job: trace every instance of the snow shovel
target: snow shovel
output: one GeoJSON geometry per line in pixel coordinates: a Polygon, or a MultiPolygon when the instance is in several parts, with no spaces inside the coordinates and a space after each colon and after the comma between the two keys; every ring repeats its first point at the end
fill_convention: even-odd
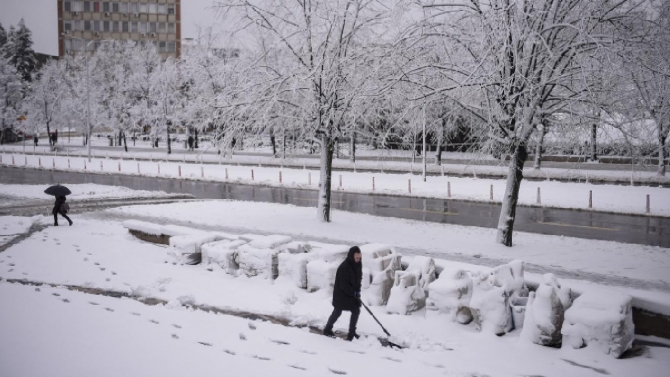
{"type": "MultiPolygon", "coordinates": [[[[391,335],[385,328],[372,312],[370,310],[362,301],[359,301],[362,305],[373,318],[380,326],[384,332],[388,337],[391,337],[391,335]]],[[[378,338],[382,345],[386,347],[388,347],[402,349],[403,347],[397,344],[392,342],[388,339],[378,338]]]]}

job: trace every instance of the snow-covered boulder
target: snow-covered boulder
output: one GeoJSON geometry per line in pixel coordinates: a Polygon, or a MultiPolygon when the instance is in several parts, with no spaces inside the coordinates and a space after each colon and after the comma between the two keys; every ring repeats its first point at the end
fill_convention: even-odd
{"type": "Polygon", "coordinates": [[[618,358],[627,350],[631,348],[634,336],[634,326],[632,318],[632,297],[615,292],[586,292],[575,300],[570,308],[565,312],[565,320],[562,328],[563,344],[577,348],[594,345],[598,347],[605,353],[618,358]]]}
{"type": "Polygon", "coordinates": [[[278,275],[278,255],[281,251],[274,249],[259,249],[254,247],[249,244],[244,244],[238,248],[235,258],[240,270],[249,277],[260,276],[265,276],[266,278],[275,279],[278,275]]]}
{"type": "Polygon", "coordinates": [[[562,340],[561,330],[564,317],[564,310],[557,291],[553,286],[545,284],[541,284],[536,291],[530,293],[525,311],[523,327],[521,334],[521,339],[530,342],[541,345],[553,347],[560,347],[562,340]]]}
{"type": "Polygon", "coordinates": [[[473,292],[470,304],[470,309],[472,313],[474,321],[478,329],[485,332],[489,332],[500,335],[510,332],[513,328],[512,316],[507,289],[496,285],[495,280],[491,275],[479,273],[472,274],[473,282],[473,292]]]}
{"type": "Polygon", "coordinates": [[[464,324],[470,323],[473,319],[469,306],[472,297],[473,285],[473,281],[469,273],[463,270],[460,270],[452,275],[443,272],[438,279],[428,285],[428,294],[427,305],[429,309],[437,310],[440,312],[449,314],[451,318],[459,323],[464,324]]]}
{"type": "Polygon", "coordinates": [[[202,263],[206,265],[211,264],[216,264],[222,268],[226,273],[234,275],[238,272],[239,266],[235,260],[238,248],[246,243],[246,241],[240,240],[230,240],[226,239],[219,241],[205,244],[201,246],[202,259],[202,263]]]}
{"type": "Polygon", "coordinates": [[[491,281],[494,286],[503,288],[507,293],[509,297],[527,297],[529,291],[525,283],[524,272],[524,263],[520,260],[515,260],[507,264],[495,267],[491,271],[491,281]]]}
{"type": "Polygon", "coordinates": [[[316,258],[316,255],[312,253],[287,253],[278,253],[278,269],[279,279],[286,279],[292,282],[298,287],[302,289],[308,289],[308,281],[307,264],[316,258]]]}
{"type": "Polygon", "coordinates": [[[396,271],[401,269],[401,263],[400,256],[392,246],[381,244],[367,244],[360,246],[362,257],[363,268],[368,270],[363,275],[367,275],[369,270],[370,282],[368,288],[363,290],[363,298],[367,301],[369,305],[385,305],[388,301],[396,271]]]}
{"type": "Polygon", "coordinates": [[[170,237],[168,254],[174,257],[179,264],[198,264],[202,261],[201,250],[201,245],[221,240],[222,236],[211,233],[199,233],[201,234],[179,235],[170,237]]]}
{"type": "Polygon", "coordinates": [[[428,287],[435,279],[435,264],[433,258],[418,256],[413,258],[406,271],[395,271],[394,284],[391,290],[389,299],[387,305],[387,312],[405,315],[418,310],[424,307],[426,303],[426,297],[428,293],[428,287]]]}

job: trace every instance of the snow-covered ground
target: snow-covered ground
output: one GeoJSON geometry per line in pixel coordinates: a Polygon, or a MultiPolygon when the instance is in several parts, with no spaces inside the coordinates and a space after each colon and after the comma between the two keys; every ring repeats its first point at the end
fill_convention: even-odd
{"type": "MultiPolygon", "coordinates": [[[[138,297],[152,297],[167,301],[167,305],[148,306],[130,299],[119,299],[42,286],[38,287],[0,282],[0,293],[4,308],[0,313],[0,328],[4,346],[0,356],[0,365],[13,376],[128,375],[214,375],[229,374],[293,376],[302,373],[319,376],[345,373],[356,376],[383,375],[510,376],[526,375],[559,376],[591,376],[595,373],[617,376],[664,376],[670,366],[670,349],[651,347],[645,357],[617,360],[592,347],[576,350],[569,347],[553,349],[524,342],[516,331],[501,337],[476,331],[473,325],[463,326],[450,321],[447,315],[423,310],[408,316],[388,315],[382,307],[371,308],[388,330],[408,348],[399,351],[381,347],[373,336],[350,343],[326,338],[300,329],[244,319],[183,308],[180,303],[215,306],[224,309],[267,314],[291,320],[294,325],[323,325],[331,309],[329,293],[321,291],[309,293],[283,281],[273,282],[262,277],[234,277],[213,266],[183,266],[170,263],[166,248],[134,239],[113,216],[129,212],[116,210],[82,216],[74,227],[47,227],[0,254],[0,277],[125,292],[138,297]]],[[[344,223],[356,220],[339,213],[335,223],[318,227],[302,227],[305,223],[277,217],[276,206],[265,204],[253,214],[209,204],[204,210],[195,206],[189,209],[193,216],[209,214],[203,222],[208,223],[218,216],[219,224],[228,224],[238,219],[243,227],[247,218],[269,218],[253,228],[264,231],[270,222],[290,224],[301,233],[322,236],[332,224],[331,235],[359,242],[360,233],[352,232],[353,227],[380,232],[368,234],[369,240],[388,237],[379,227],[380,223],[358,214],[358,223],[345,227],[344,223]]],[[[361,313],[359,333],[382,336],[381,329],[367,313],[361,313]]],[[[178,206],[158,206],[162,219],[156,223],[169,224],[184,214],[178,206]]],[[[427,240],[432,236],[409,221],[403,225],[427,240]]],[[[345,329],[348,317],[345,313],[335,327],[345,329]]]]}
{"type": "MultiPolygon", "coordinates": [[[[74,200],[117,199],[142,198],[162,198],[172,196],[162,191],[157,191],[135,190],[120,186],[112,186],[93,184],[68,184],[64,183],[62,184],[71,190],[72,194],[68,195],[68,199],[74,200]]],[[[0,184],[0,196],[7,196],[6,201],[14,199],[43,199],[52,200],[53,198],[43,192],[50,185],[30,185],[8,184],[0,184]]]]}
{"type": "MultiPolygon", "coordinates": [[[[317,171],[294,168],[237,166],[227,161],[225,165],[200,164],[179,162],[177,158],[172,162],[157,161],[111,160],[99,157],[88,163],[85,158],[60,156],[32,156],[1,154],[3,164],[8,166],[54,168],[68,171],[84,171],[93,173],[138,175],[188,179],[203,179],[217,181],[228,181],[250,184],[317,189],[319,175],[317,171]]],[[[579,183],[564,183],[550,180],[536,181],[526,181],[522,183],[519,195],[519,203],[523,205],[537,205],[539,188],[540,204],[547,207],[589,209],[589,198],[592,197],[592,210],[623,213],[646,214],[647,194],[650,198],[650,213],[657,216],[670,216],[670,190],[660,187],[615,185],[579,183]]],[[[430,176],[424,183],[420,176],[408,174],[395,174],[351,172],[333,172],[333,189],[340,189],[349,192],[373,193],[468,200],[490,202],[493,190],[493,203],[502,201],[506,182],[502,180],[451,177],[447,176],[430,176]]],[[[601,175],[618,172],[593,172],[601,175]]],[[[480,167],[490,169],[497,167],[480,167]]]]}
{"type": "Polygon", "coordinates": [[[0,216],[0,247],[6,244],[15,238],[27,232],[33,224],[38,218],[33,218],[14,216],[0,216]]]}

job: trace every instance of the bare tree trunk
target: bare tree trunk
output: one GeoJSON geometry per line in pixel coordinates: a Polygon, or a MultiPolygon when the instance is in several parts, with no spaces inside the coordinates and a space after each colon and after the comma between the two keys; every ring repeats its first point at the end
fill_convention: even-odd
{"type": "Polygon", "coordinates": [[[198,141],[199,137],[198,132],[198,128],[196,128],[194,129],[195,137],[194,148],[197,149],[199,148],[199,143],[198,141]]]}
{"type": "Polygon", "coordinates": [[[277,158],[276,138],[274,132],[274,130],[271,130],[270,133],[270,139],[272,147],[272,153],[273,157],[277,158]]]}
{"type": "Polygon", "coordinates": [[[356,161],[356,135],[355,131],[351,131],[350,144],[350,161],[353,163],[357,162],[356,161]]]}
{"type": "Polygon", "coordinates": [[[543,145],[545,136],[548,131],[548,128],[545,122],[543,121],[538,128],[539,133],[538,142],[536,146],[534,161],[534,170],[541,170],[542,155],[543,151],[543,145]]]}
{"type": "Polygon", "coordinates": [[[334,142],[331,136],[324,133],[321,137],[320,173],[319,189],[317,215],[318,219],[322,222],[330,222],[331,216],[331,191],[332,169],[332,162],[334,150],[334,142]]]}
{"type": "Polygon", "coordinates": [[[523,169],[525,161],[527,157],[527,146],[524,144],[519,144],[514,148],[512,157],[510,160],[505,193],[504,196],[498,225],[497,242],[509,247],[513,245],[512,239],[515,216],[520,186],[523,176],[523,169]]]}
{"type": "Polygon", "coordinates": [[[435,158],[436,158],[435,162],[437,166],[441,166],[442,162],[441,158],[443,146],[444,130],[444,119],[443,121],[443,126],[437,133],[437,141],[435,158]]]}
{"type": "Polygon", "coordinates": [[[168,124],[166,128],[167,134],[167,153],[170,154],[171,154],[171,144],[170,135],[170,131],[169,129],[170,125],[168,124]]]}
{"type": "Polygon", "coordinates": [[[591,161],[597,161],[598,159],[596,151],[596,145],[597,139],[596,141],[597,131],[597,124],[593,124],[592,126],[591,139],[591,146],[590,157],[591,161]]]}
{"type": "Polygon", "coordinates": [[[122,134],[122,139],[125,152],[128,152],[127,141],[125,132],[120,133],[122,134]]]}
{"type": "Polygon", "coordinates": [[[282,159],[285,159],[286,157],[286,132],[284,129],[282,132],[282,159]]]}
{"type": "Polygon", "coordinates": [[[667,132],[663,132],[663,127],[659,126],[659,136],[658,140],[659,144],[658,161],[658,165],[657,176],[665,176],[666,172],[666,157],[667,159],[665,148],[666,148],[665,143],[669,133],[670,133],[670,127],[667,132]]]}

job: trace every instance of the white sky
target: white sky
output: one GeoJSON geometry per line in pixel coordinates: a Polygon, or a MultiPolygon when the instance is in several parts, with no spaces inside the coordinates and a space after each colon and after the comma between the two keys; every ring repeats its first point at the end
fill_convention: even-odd
{"type": "MultiPolygon", "coordinates": [[[[34,51],[54,55],[58,54],[57,4],[57,0],[0,0],[0,22],[7,31],[10,25],[16,25],[23,16],[27,26],[33,32],[34,51]]],[[[207,8],[212,4],[212,0],[182,0],[181,4],[182,10],[182,38],[196,38],[199,26],[203,28],[214,26],[216,21],[214,11],[207,8]]],[[[218,22],[214,29],[221,30],[218,22]]]]}

